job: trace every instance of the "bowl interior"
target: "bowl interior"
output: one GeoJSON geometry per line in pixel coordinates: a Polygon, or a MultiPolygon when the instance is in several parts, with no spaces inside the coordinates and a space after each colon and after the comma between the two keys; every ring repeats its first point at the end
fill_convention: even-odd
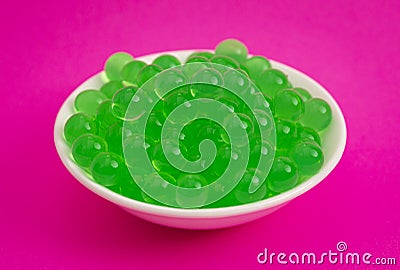
{"type": "MultiPolygon", "coordinates": [[[[322,140],[325,162],[319,173],[292,189],[276,196],[260,201],[243,205],[220,208],[202,209],[183,209],[153,205],[137,201],[123,196],[113,192],[106,188],[92,181],[81,168],[74,163],[71,158],[71,151],[69,147],[65,142],[63,138],[63,127],[67,119],[74,113],[73,106],[75,97],[81,92],[87,89],[99,89],[102,85],[102,72],[94,75],[88,79],[73,91],[70,96],[66,99],[57,116],[54,129],[54,137],[55,143],[59,156],[66,167],[75,178],[85,186],[100,196],[120,206],[137,211],[150,214],[166,216],[187,217],[223,217],[259,211],[265,209],[274,207],[285,203],[309,190],[320,182],[332,171],[339,161],[343,153],[346,141],[346,127],[342,112],[333,97],[318,83],[303,73],[295,69],[276,61],[271,60],[272,66],[285,72],[295,87],[302,87],[306,89],[311,93],[313,97],[319,97],[328,102],[332,109],[332,123],[323,133],[322,140]]],[[[178,51],[166,52],[175,56],[183,62],[195,50],[187,50],[185,51],[178,51]]],[[[136,58],[149,63],[161,53],[136,58]]]]}

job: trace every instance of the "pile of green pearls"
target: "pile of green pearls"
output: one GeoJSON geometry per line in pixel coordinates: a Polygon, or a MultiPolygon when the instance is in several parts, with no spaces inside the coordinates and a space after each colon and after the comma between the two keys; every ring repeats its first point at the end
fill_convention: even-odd
{"type": "MultiPolygon", "coordinates": [[[[201,173],[193,174],[185,174],[171,166],[166,159],[161,146],[161,129],[171,111],[177,106],[189,100],[200,97],[212,97],[224,103],[239,115],[246,128],[250,142],[251,154],[263,151],[275,151],[272,167],[264,184],[251,194],[248,191],[256,166],[256,155],[250,157],[248,168],[239,183],[227,196],[205,207],[223,207],[248,203],[265,199],[289,190],[318,173],[324,163],[324,156],[321,137],[332,120],[332,112],[330,106],[324,100],[314,97],[305,89],[293,86],[285,73],[272,67],[268,59],[263,56],[249,56],[246,46],[237,40],[227,39],[218,44],[213,52],[205,51],[195,52],[186,59],[185,63],[199,63],[209,68],[206,74],[187,68],[175,73],[173,82],[155,82],[159,83],[178,83],[186,78],[211,78],[215,80],[221,79],[234,83],[239,83],[229,74],[220,74],[217,65],[212,70],[213,64],[224,65],[237,70],[248,76],[261,91],[266,103],[273,114],[276,131],[276,149],[260,149],[260,143],[254,135],[257,131],[253,126],[254,118],[234,95],[230,95],[217,87],[182,87],[161,99],[149,117],[145,136],[148,147],[147,151],[156,172],[169,182],[182,187],[193,188],[207,185],[222,174],[227,165],[231,151],[227,135],[223,128],[211,120],[199,119],[185,126],[180,135],[180,152],[189,160],[194,161],[199,158],[199,143],[205,139],[212,140],[217,148],[217,156],[214,164],[201,173]]],[[[108,58],[104,67],[106,82],[98,89],[88,89],[78,94],[74,102],[75,113],[64,124],[64,139],[71,148],[72,159],[82,168],[93,181],[122,195],[136,200],[154,204],[160,204],[141,190],[132,178],[125,162],[122,146],[123,132],[130,132],[123,128],[124,119],[129,103],[140,87],[152,77],[164,70],[183,65],[175,56],[167,54],[159,56],[151,64],[135,59],[128,53],[118,52],[108,58]]],[[[248,85],[243,85],[243,91],[250,91],[248,85]]]]}

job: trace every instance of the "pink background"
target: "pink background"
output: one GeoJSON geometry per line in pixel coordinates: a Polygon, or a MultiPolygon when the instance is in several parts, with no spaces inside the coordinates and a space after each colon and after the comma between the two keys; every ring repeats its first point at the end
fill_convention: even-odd
{"type": "MultiPolygon", "coordinates": [[[[376,257],[396,257],[400,267],[400,183],[397,171],[400,167],[399,136],[400,5],[397,1],[224,1],[106,1],[87,3],[83,1],[42,1],[38,3],[3,3],[0,11],[1,31],[0,75],[2,99],[0,108],[2,149],[0,157],[0,269],[7,269],[215,269],[272,269],[270,265],[258,265],[256,255],[265,248],[275,252],[323,252],[336,249],[336,242],[345,241],[351,252],[370,252],[376,257]],[[323,183],[275,213],[252,223],[229,229],[210,231],[189,231],[166,228],[137,219],[85,189],[66,171],[57,155],[53,142],[53,126],[57,112],[63,101],[82,81],[100,70],[106,57],[116,50],[126,50],[137,56],[167,50],[198,48],[212,48],[225,37],[236,37],[245,42],[253,54],[262,54],[302,70],[326,86],[342,107],[348,126],[348,142],[343,159],[334,171],[323,183]]],[[[335,269],[344,267],[325,264],[315,269],[335,269]]],[[[390,269],[385,267],[352,266],[359,269],[390,269]]],[[[282,266],[286,270],[294,267],[282,266]]]]}

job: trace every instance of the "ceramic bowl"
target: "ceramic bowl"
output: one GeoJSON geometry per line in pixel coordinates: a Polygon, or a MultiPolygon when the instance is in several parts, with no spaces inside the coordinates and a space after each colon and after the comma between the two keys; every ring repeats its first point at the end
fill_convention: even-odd
{"type": "MultiPolygon", "coordinates": [[[[260,201],[243,205],[210,209],[182,209],[153,205],[131,199],[118,194],[92,181],[84,172],[71,158],[71,151],[63,138],[63,127],[66,121],[73,113],[73,101],[80,92],[89,88],[98,89],[102,86],[102,72],[91,77],[74,90],[61,107],[57,116],[54,129],[54,140],[59,155],[64,165],[75,178],[87,188],[101,197],[113,203],[134,215],[151,222],[172,227],[188,229],[212,229],[228,227],[245,223],[265,216],[275,211],[314,187],[326,178],[338,163],[342,156],[346,142],[346,127],[344,118],[340,108],[337,103],[327,90],[314,80],[300,71],[281,63],[271,60],[272,67],[279,69],[286,73],[294,86],[306,88],[313,96],[322,98],[329,103],[332,109],[332,123],[323,134],[322,141],[325,161],[319,173],[292,189],[276,196],[260,201]]],[[[161,54],[169,53],[183,61],[195,50],[187,50],[183,51],[171,51],[136,58],[149,63],[161,54]]]]}

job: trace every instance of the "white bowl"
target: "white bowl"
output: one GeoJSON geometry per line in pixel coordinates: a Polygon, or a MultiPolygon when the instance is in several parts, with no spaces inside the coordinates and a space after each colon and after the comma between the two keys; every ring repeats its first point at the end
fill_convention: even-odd
{"type": "MultiPolygon", "coordinates": [[[[245,223],[267,215],[283,206],[293,199],[303,194],[321,182],[336,166],[342,156],[346,142],[346,127],[343,115],[337,103],[325,88],[303,73],[286,65],[271,60],[272,66],[285,72],[294,86],[306,88],[313,96],[322,98],[329,103],[332,109],[332,122],[326,131],[322,139],[325,162],[319,173],[292,189],[276,196],[260,201],[243,205],[210,209],[182,209],[153,205],[131,199],[113,192],[89,179],[82,169],[73,162],[70,149],[63,139],[63,127],[66,121],[73,112],[73,101],[80,92],[89,88],[98,89],[102,86],[101,72],[91,77],[72,92],[61,107],[56,119],[54,130],[54,138],[56,147],[61,160],[72,175],[83,185],[98,195],[110,201],[136,216],[149,221],[166,226],[189,229],[212,229],[228,227],[245,223]]],[[[184,61],[194,50],[166,52],[184,61]]],[[[136,58],[149,63],[163,52],[136,58]]]]}

